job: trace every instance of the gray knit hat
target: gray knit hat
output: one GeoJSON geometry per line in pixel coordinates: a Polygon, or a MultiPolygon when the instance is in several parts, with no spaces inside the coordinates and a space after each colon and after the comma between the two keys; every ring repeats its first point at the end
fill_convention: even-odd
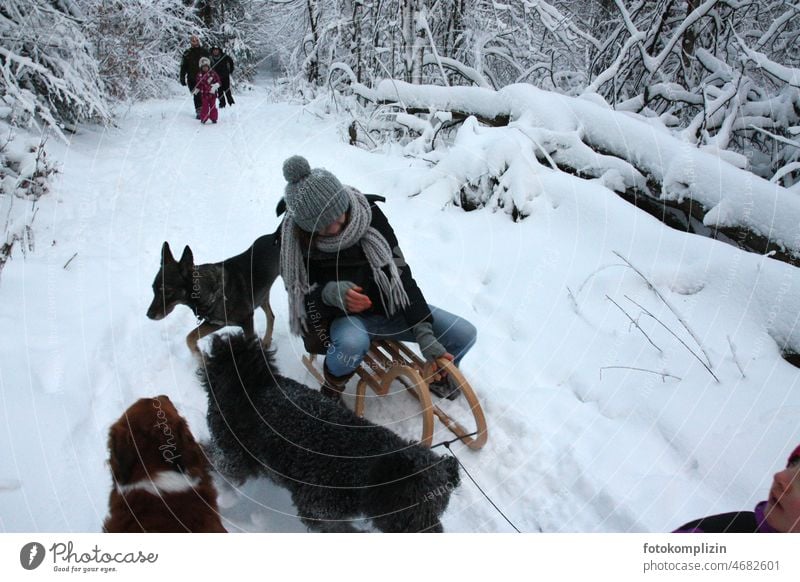
{"type": "Polygon", "coordinates": [[[349,197],[343,185],[333,174],[322,168],[311,169],[307,160],[301,156],[292,156],[283,163],[283,174],[288,183],[285,189],[285,200],[289,214],[297,226],[307,232],[315,232],[324,228],[332,223],[349,209],[349,197]]]}

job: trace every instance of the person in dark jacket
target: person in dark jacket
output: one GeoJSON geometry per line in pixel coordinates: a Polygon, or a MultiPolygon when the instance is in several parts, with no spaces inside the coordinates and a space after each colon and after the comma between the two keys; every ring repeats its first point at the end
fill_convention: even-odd
{"type": "Polygon", "coordinates": [[[199,92],[195,92],[196,78],[200,71],[199,63],[201,58],[210,56],[205,48],[201,46],[199,38],[195,35],[190,36],[191,47],[184,52],[181,64],[180,75],[180,81],[182,85],[187,86],[193,97],[196,115],[199,120],[200,116],[202,104],[202,99],[199,92]]]}
{"type": "Polygon", "coordinates": [[[334,175],[322,168],[311,169],[307,159],[294,155],[283,163],[283,172],[287,182],[284,198],[287,214],[282,226],[281,272],[289,297],[291,331],[296,335],[302,335],[309,351],[325,353],[323,393],[337,399],[367,352],[372,338],[385,338],[418,343],[434,377],[432,390],[439,395],[454,398],[459,394],[456,386],[437,369],[436,358],[445,358],[458,364],[476,341],[476,328],[464,319],[428,304],[414,279],[387,218],[376,204],[382,197],[364,195],[354,188],[342,185],[334,175]]]}
{"type": "Polygon", "coordinates": [[[234,69],[234,64],[232,58],[223,52],[219,46],[213,46],[210,51],[211,69],[217,73],[220,79],[220,87],[218,91],[219,107],[223,109],[226,105],[226,97],[228,104],[232,105],[235,103],[231,93],[230,82],[230,76],[234,69]]]}
{"type": "Polygon", "coordinates": [[[774,475],[768,499],[757,504],[754,511],[745,511],[720,514],[695,520],[681,526],[673,533],[800,533],[800,445],[789,456],[787,467],[774,475]]]}

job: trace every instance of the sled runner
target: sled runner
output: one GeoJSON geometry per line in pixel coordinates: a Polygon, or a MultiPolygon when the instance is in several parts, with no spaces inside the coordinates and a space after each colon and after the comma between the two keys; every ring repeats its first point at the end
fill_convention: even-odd
{"type": "MultiPolygon", "coordinates": [[[[465,398],[474,419],[475,430],[468,430],[437,404],[433,404],[429,387],[425,379],[424,367],[426,363],[403,343],[390,340],[374,340],[371,344],[368,352],[355,374],[359,377],[356,391],[355,414],[363,417],[368,386],[377,396],[385,396],[389,393],[391,385],[396,379],[419,401],[422,409],[422,436],[419,443],[431,447],[434,430],[434,417],[438,418],[440,422],[470,448],[476,450],[481,449],[489,438],[485,417],[475,392],[457,367],[444,358],[436,361],[455,381],[465,398]]],[[[312,375],[322,384],[325,380],[315,364],[317,354],[306,354],[303,358],[303,363],[312,375]]]]}

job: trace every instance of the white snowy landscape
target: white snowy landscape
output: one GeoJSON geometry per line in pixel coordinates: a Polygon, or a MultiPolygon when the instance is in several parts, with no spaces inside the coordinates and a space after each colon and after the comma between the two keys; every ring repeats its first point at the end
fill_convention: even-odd
{"type": "MultiPolygon", "coordinates": [[[[621,192],[661,187],[652,197],[677,202],[690,198],[704,206],[703,227],[739,228],[768,239],[787,256],[800,254],[800,189],[753,174],[745,156],[727,147],[734,125],[721,117],[717,138],[698,143],[671,127],[668,117],[611,105],[592,88],[575,96],[521,82],[502,86],[442,87],[388,80],[372,85],[353,83],[347,100],[322,93],[305,101],[287,98],[270,76],[260,74],[235,88],[236,106],[221,109],[219,123],[202,125],[195,118],[191,95],[173,79],[159,98],[140,99],[117,108],[113,124],[85,122],[46,143],[48,161],[58,170],[49,177],[49,192],[35,199],[3,197],[6,234],[21,231],[0,276],[0,532],[98,532],[106,515],[111,484],[107,448],[108,428],[135,399],[167,393],[200,441],[207,440],[206,399],[184,338],[196,322],[191,310],[180,306],[162,322],[145,317],[164,240],[178,253],[189,244],[197,264],[220,261],[244,251],[259,235],[275,232],[280,220],[274,211],[286,184],[280,168],[285,159],[298,153],[363,192],[386,196],[385,211],[426,300],[473,322],[479,341],[461,364],[486,413],[490,440],[480,452],[456,443],[452,448],[471,476],[522,532],[668,532],[696,517],[751,508],[766,497],[773,477],[800,440],[800,371],[782,356],[800,353],[800,270],[791,264],[714,239],[673,229],[619,196],[621,192]],[[432,111],[430,117],[394,112],[372,122],[402,124],[413,138],[348,144],[354,94],[376,103],[401,103],[408,109],[432,111]],[[436,132],[451,111],[472,114],[447,132],[436,132]],[[481,121],[506,116],[509,123],[495,127],[481,121]]],[[[224,526],[232,532],[305,532],[286,491],[262,478],[238,486],[215,474],[224,526]]],[[[513,529],[464,474],[443,517],[445,532],[509,532],[513,529]]],[[[318,384],[302,365],[303,343],[289,332],[286,292],[278,279],[270,296],[277,319],[273,343],[281,373],[316,388],[318,384]]],[[[419,435],[418,403],[410,395],[402,393],[367,403],[366,417],[411,439],[419,435]]],[[[796,70],[775,72],[790,79],[783,116],[788,125],[799,105],[796,70]]],[[[443,404],[466,419],[464,398],[443,404]]],[[[744,124],[757,122],[738,110],[730,115],[744,124]]],[[[355,382],[350,383],[344,404],[353,407],[355,382]]],[[[439,424],[434,443],[452,436],[439,424]]],[[[263,334],[267,323],[259,310],[256,329],[263,334]]]]}

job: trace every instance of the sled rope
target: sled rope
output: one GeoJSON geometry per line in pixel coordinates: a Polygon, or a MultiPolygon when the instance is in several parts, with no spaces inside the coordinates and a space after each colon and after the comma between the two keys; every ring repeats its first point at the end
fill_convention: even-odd
{"type": "Polygon", "coordinates": [[[434,445],[429,448],[434,449],[440,446],[446,446],[449,450],[449,444],[460,441],[478,434],[479,431],[476,430],[471,433],[461,436],[460,436],[448,441],[443,441],[434,445]]]}
{"type": "Polygon", "coordinates": [[[475,480],[460,460],[453,451],[450,446],[451,443],[462,439],[460,438],[450,441],[446,441],[435,446],[444,445],[456,460],[461,468],[466,474],[477,488],[495,509],[517,533],[522,533],[506,515],[502,511],[486,493],[475,480]]]}

